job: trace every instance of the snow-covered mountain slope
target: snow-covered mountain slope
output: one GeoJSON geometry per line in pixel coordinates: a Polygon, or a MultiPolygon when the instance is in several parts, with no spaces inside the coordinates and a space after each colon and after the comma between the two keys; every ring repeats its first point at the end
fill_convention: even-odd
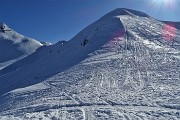
{"type": "Polygon", "coordinates": [[[2,69],[11,64],[27,56],[36,51],[36,49],[37,49],[43,45],[37,41],[33,39],[28,38],[16,32],[4,23],[0,23],[0,69],[2,69]]]}
{"type": "MultiPolygon", "coordinates": [[[[0,71],[0,83],[2,87],[0,89],[0,116],[12,115],[10,117],[19,117],[22,119],[88,119],[90,120],[95,119],[114,119],[140,120],[153,119],[160,120],[171,119],[180,120],[180,53],[180,30],[175,28],[168,28],[175,30],[175,34],[164,30],[165,23],[157,20],[141,12],[127,9],[116,9],[101,18],[83,30],[68,42],[62,44],[61,42],[51,46],[43,47],[31,55],[11,65],[0,71]],[[170,36],[171,39],[167,39],[166,36],[170,36]],[[167,35],[164,36],[164,31],[167,35]]],[[[1,117],[4,119],[8,117],[1,117]]]]}

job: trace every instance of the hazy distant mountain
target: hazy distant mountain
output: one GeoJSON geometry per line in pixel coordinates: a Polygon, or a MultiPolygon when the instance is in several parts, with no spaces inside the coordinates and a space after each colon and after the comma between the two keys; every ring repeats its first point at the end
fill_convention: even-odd
{"type": "MultiPolygon", "coordinates": [[[[40,48],[36,52],[21,60],[11,65],[0,71],[0,103],[0,115],[5,116],[10,115],[11,120],[15,116],[23,119],[50,119],[87,120],[101,119],[122,120],[140,120],[153,119],[160,120],[173,119],[177,120],[180,119],[180,43],[180,29],[171,27],[172,22],[165,23],[155,19],[142,12],[127,9],[119,8],[107,14],[84,29],[69,41],[64,44],[62,42],[49,46],[40,48]]],[[[8,119],[8,117],[2,117],[2,119],[8,119]]]]}

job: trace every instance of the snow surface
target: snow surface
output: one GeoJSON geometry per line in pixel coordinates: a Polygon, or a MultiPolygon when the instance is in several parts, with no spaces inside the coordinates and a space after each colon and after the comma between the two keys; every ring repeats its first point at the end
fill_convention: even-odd
{"type": "Polygon", "coordinates": [[[32,54],[27,57],[16,62],[0,70],[0,119],[20,119],[35,120],[39,119],[56,120],[106,120],[104,119],[113,120],[180,120],[180,73],[180,29],[176,29],[176,36],[170,41],[166,41],[162,36],[162,30],[165,23],[157,20],[141,12],[121,8],[113,11],[107,14],[84,29],[69,41],[64,44],[60,42],[54,45],[42,47],[32,54]],[[87,45],[82,46],[85,39],[88,39],[87,45]]]}

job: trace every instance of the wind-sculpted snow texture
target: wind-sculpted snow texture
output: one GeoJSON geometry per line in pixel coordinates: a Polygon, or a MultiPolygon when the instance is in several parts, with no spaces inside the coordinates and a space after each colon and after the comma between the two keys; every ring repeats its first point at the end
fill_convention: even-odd
{"type": "MultiPolygon", "coordinates": [[[[39,119],[62,120],[180,120],[180,34],[180,30],[175,28],[175,34],[170,40],[165,39],[162,33],[165,23],[157,20],[141,12],[127,9],[117,9],[104,16],[94,23],[90,25],[79,33],[71,40],[63,44],[58,43],[54,45],[43,48],[28,57],[17,62],[0,71],[0,83],[2,87],[0,90],[0,119],[21,119],[34,120],[39,119]],[[87,43],[84,47],[82,44],[85,39],[89,39],[87,43]]],[[[170,37],[174,33],[168,32],[170,37]]]]}

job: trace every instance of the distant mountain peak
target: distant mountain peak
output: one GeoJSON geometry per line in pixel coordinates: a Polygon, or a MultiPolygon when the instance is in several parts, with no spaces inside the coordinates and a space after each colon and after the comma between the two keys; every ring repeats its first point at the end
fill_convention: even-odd
{"type": "Polygon", "coordinates": [[[0,66],[0,70],[4,68],[4,66],[7,66],[16,61],[23,58],[24,57],[29,55],[36,51],[36,50],[42,46],[43,46],[42,44],[34,39],[26,37],[18,33],[9,27],[7,24],[0,22],[0,64],[3,64],[1,65],[0,66]],[[10,62],[6,64],[7,61],[12,61],[14,62],[10,62]]]}

